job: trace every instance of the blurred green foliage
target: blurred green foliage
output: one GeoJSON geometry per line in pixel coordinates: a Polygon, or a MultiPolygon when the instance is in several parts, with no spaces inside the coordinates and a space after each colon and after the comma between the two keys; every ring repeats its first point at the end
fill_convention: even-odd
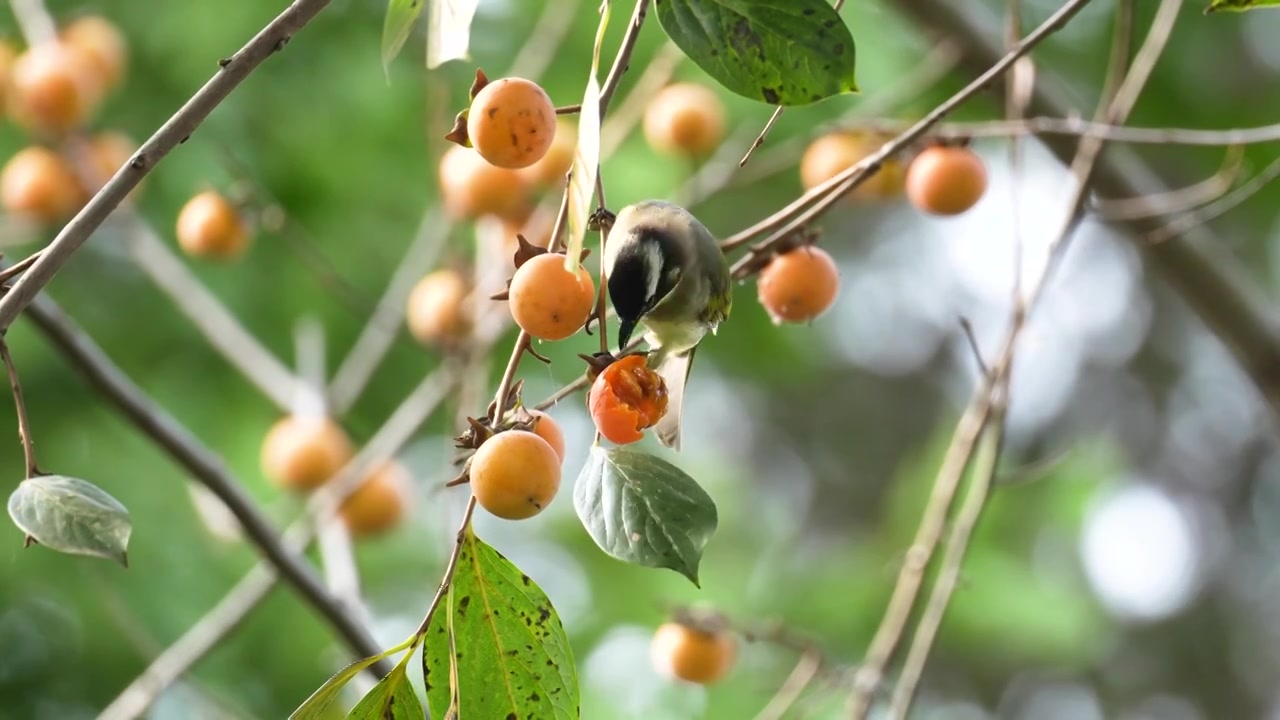
{"type": "MultiPolygon", "coordinates": [[[[705,692],[652,679],[642,644],[670,602],[707,604],[747,624],[783,620],[839,663],[856,663],[875,628],[923,505],[955,412],[929,387],[896,385],[902,399],[851,419],[834,407],[814,407],[807,426],[785,428],[786,404],[868,384],[815,350],[810,328],[775,329],[753,301],[751,285],[742,285],[730,325],[700,356],[700,373],[757,396],[770,412],[739,420],[753,427],[724,427],[725,447],[693,448],[677,460],[717,501],[721,522],[701,565],[701,591],[674,573],[627,566],[601,554],[571,513],[571,481],[591,439],[577,399],[555,411],[574,432],[561,496],[546,515],[519,525],[480,520],[477,532],[542,584],[564,617],[581,674],[585,718],[749,718],[765,704],[794,662],[794,653],[749,645],[734,675],[705,692]],[[737,435],[761,438],[805,459],[809,470],[769,477],[731,455],[737,435]],[[867,465],[891,426],[892,460],[867,465]],[[818,497],[812,513],[795,497],[818,497]]],[[[181,204],[196,191],[247,179],[269,191],[351,283],[376,298],[437,192],[435,162],[443,129],[463,105],[476,64],[493,74],[510,64],[544,3],[484,2],[476,21],[472,63],[455,62],[426,75],[419,33],[384,77],[379,54],[384,6],[380,0],[339,0],[270,60],[155,171],[141,200],[141,212],[167,238],[181,204]]],[[[0,719],[91,718],[138,674],[155,654],[193,624],[256,560],[251,547],[212,536],[190,501],[186,476],[101,402],[23,321],[8,335],[26,392],[43,469],[92,479],[122,501],[134,517],[129,569],[22,546],[12,527],[0,549],[0,719]]],[[[999,489],[983,521],[943,633],[937,662],[962,672],[980,697],[993,701],[1010,675],[1027,666],[1078,672],[1097,662],[1113,626],[1088,593],[1072,550],[1087,503],[1128,461],[1101,438],[1032,483],[999,489]]],[[[148,392],[226,460],[269,515],[284,524],[299,504],[266,484],[258,468],[259,442],[278,412],[231,370],[118,250],[119,237],[107,226],[58,277],[49,291],[148,392]]],[[[131,41],[131,70],[97,125],[145,138],[216,70],[218,59],[230,54],[279,11],[282,3],[106,0],[90,4],[49,0],[57,17],[89,9],[117,21],[131,41]]],[[[287,589],[279,589],[157,707],[155,717],[284,717],[350,658],[315,614],[287,589]]],[[[455,495],[441,493],[456,409],[450,401],[404,455],[418,482],[412,523],[357,550],[377,639],[389,647],[412,630],[435,590],[460,509],[455,495]]],[[[279,238],[264,232],[241,264],[193,267],[272,352],[290,360],[293,322],[305,315],[321,319],[334,365],[362,327],[363,318],[312,278],[279,238]]],[[[1194,75],[1222,65],[1222,48],[1239,48],[1240,25],[1186,21],[1135,117],[1135,123],[1225,127],[1272,120],[1235,77],[1194,75]]],[[[924,56],[931,43],[880,3],[851,3],[844,13],[858,44],[859,86],[868,97],[891,87],[924,56]]],[[[365,440],[437,359],[402,336],[346,423],[356,437],[365,440]]],[[[691,171],[683,162],[656,156],[634,135],[603,167],[611,205],[670,193],[691,171]]],[[[1099,8],[1043,51],[1043,66],[1065,76],[1083,103],[1093,100],[1106,54],[1107,14],[1099,8]]],[[[799,194],[795,171],[712,198],[696,210],[713,231],[729,233],[799,194]]],[[[581,97],[596,19],[595,4],[552,1],[578,16],[543,81],[552,98],[567,105],[581,97]]],[[[530,400],[574,377],[594,339],[580,337],[550,349],[551,369],[526,359],[530,400]]],[[[841,211],[830,218],[827,237],[851,256],[884,217],[881,211],[841,211]]],[[[770,142],[806,132],[862,100],[847,96],[785,113],[770,142]]],[[[1239,209],[1242,254],[1261,258],[1260,230],[1277,196],[1271,189],[1239,209]]],[[[1217,165],[1216,151],[1147,152],[1158,166],[1185,180],[1199,178],[1217,165]]],[[[768,117],[770,108],[722,91],[729,116],[753,131],[768,117]]],[[[0,467],[15,486],[23,465],[12,416],[0,412],[0,438],[13,438],[0,467]]],[[[955,75],[902,110],[917,117],[968,79],[955,75]]],[[[663,40],[657,24],[646,28],[630,72],[637,76],[663,40]]],[[[447,245],[447,259],[470,258],[471,228],[457,227],[447,245]]],[[[0,129],[0,154],[12,153],[28,140],[7,124],[0,129]]],[[[983,96],[959,117],[992,116],[998,99],[983,96]]],[[[687,62],[676,77],[710,82],[687,62]]],[[[614,22],[605,49],[616,47],[625,22],[614,22]]],[[[1253,166],[1269,151],[1249,148],[1253,166]]],[[[816,714],[836,718],[838,701],[816,714]]]]}

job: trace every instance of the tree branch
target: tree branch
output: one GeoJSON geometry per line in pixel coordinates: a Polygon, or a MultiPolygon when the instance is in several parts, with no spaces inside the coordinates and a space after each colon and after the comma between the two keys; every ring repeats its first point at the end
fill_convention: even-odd
{"type": "MultiPolygon", "coordinates": [[[[1119,126],[1077,117],[1038,116],[1020,120],[1000,120],[942,123],[930,131],[930,136],[942,139],[998,138],[1025,135],[1053,135],[1073,137],[1092,135],[1114,143],[1201,146],[1215,147],[1280,142],[1280,123],[1252,127],[1219,129],[1119,126]]],[[[901,132],[911,126],[908,121],[876,118],[857,122],[843,123],[842,127],[885,133],[901,132]]]]}
{"type": "Polygon", "coordinates": [[[135,263],[190,321],[212,347],[278,408],[286,412],[290,410],[293,387],[297,381],[291,371],[251,333],[166,244],[148,224],[131,209],[123,209],[117,217],[123,226],[124,246],[135,263]]]}
{"type": "Polygon", "coordinates": [[[901,152],[923,136],[953,110],[992,84],[1013,66],[1015,62],[1062,27],[1087,4],[1090,0],[1070,0],[1013,49],[1002,56],[997,52],[997,59],[966,87],[949,98],[908,129],[859,162],[805,193],[786,207],[761,221],[723,241],[720,246],[727,251],[745,244],[759,236],[769,234],[766,239],[752,248],[753,252],[734,265],[734,274],[740,276],[749,266],[752,256],[766,252],[777,242],[818,218],[854,189],[878,171],[885,160],[901,152]]]}
{"type": "MultiPolygon", "coordinates": [[[[1228,347],[1274,412],[1280,412],[1280,325],[1275,310],[1229,250],[1230,245],[1204,227],[1189,228],[1180,236],[1159,244],[1139,243],[1148,265],[1178,291],[1209,328],[1228,347]]],[[[961,6],[945,0],[898,0],[897,7],[919,24],[960,43],[964,51],[964,62],[972,67],[985,67],[1000,51],[985,31],[995,23],[990,14],[970,5],[961,6]]],[[[1099,161],[1093,177],[1093,190],[1112,197],[1136,197],[1168,190],[1168,185],[1127,148],[1113,147],[1099,161]]],[[[1041,77],[1032,96],[1030,108],[1034,116],[1063,117],[1070,114],[1070,107],[1052,87],[1050,78],[1041,77]]],[[[1041,141],[1064,163],[1070,162],[1078,144],[1075,138],[1046,136],[1041,141]]],[[[1138,239],[1162,226],[1159,218],[1138,218],[1122,223],[1138,239]]]]}
{"type": "MultiPolygon", "coordinates": [[[[866,717],[885,668],[901,640],[924,582],[925,573],[941,541],[951,506],[979,440],[994,416],[1000,416],[1004,395],[1012,369],[1014,350],[1028,317],[1083,218],[1084,204],[1104,141],[1087,136],[1071,160],[1074,191],[1068,201],[1066,218],[1049,247],[1048,256],[1039,274],[1027,286],[1026,294],[1016,297],[1009,328],[993,370],[984,379],[958,425],[937,476],[919,528],[897,580],[883,620],[872,639],[865,660],[855,676],[855,688],[851,703],[851,716],[858,720],[866,717]]],[[[1104,98],[1099,114],[1110,124],[1125,121],[1164,47],[1182,0],[1165,0],[1135,64],[1124,77],[1114,99],[1104,98]]],[[[925,625],[925,640],[915,646],[910,671],[918,676],[932,643],[931,626],[925,625]]],[[[896,709],[904,713],[910,702],[910,695],[903,698],[900,684],[896,709]]],[[[945,601],[940,601],[928,623],[940,623],[945,601]]],[[[905,673],[902,682],[914,693],[915,677],[905,673]]],[[[997,426],[988,431],[998,441],[1003,431],[997,426]]],[[[963,555],[954,555],[954,562],[958,564],[963,555]]]]}
{"type": "Polygon", "coordinates": [[[297,0],[231,57],[220,62],[220,69],[190,100],[142,145],[138,151],[94,196],[63,229],[0,302],[0,329],[7,328],[40,291],[148,173],[175,147],[189,137],[212,111],[251,73],[271,55],[282,49],[294,35],[329,4],[329,0],[297,0]]]}
{"type": "MultiPolygon", "coordinates": [[[[50,300],[42,297],[29,306],[28,315],[44,335],[104,398],[220,499],[234,515],[261,554],[300,595],[323,616],[355,654],[363,658],[381,652],[366,630],[348,616],[342,606],[326,589],[314,571],[298,553],[285,547],[269,521],[260,513],[218,456],[204,446],[175,419],[146,396],[75,323],[50,300]]],[[[390,671],[390,664],[383,662],[372,670],[381,676],[390,671]]]]}
{"type": "Polygon", "coordinates": [[[245,620],[251,610],[261,602],[275,585],[277,577],[268,565],[260,564],[252,569],[218,604],[185,632],[178,641],[168,647],[154,659],[144,672],[138,677],[99,714],[97,720],[131,720],[142,716],[159,695],[181,677],[196,659],[202,657],[245,620]]]}

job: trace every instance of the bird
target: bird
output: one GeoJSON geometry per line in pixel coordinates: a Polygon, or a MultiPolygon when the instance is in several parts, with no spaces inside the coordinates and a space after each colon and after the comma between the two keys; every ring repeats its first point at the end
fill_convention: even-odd
{"type": "Polygon", "coordinates": [[[645,325],[649,354],[646,363],[662,377],[668,390],[668,411],[653,428],[661,444],[678,451],[684,392],[696,350],[708,332],[715,335],[720,324],[727,319],[732,307],[732,281],[729,265],[712,232],[684,207],[662,200],[645,200],[626,206],[615,215],[604,249],[604,268],[610,300],[619,320],[618,347],[620,352],[626,348],[638,324],[645,325]]]}

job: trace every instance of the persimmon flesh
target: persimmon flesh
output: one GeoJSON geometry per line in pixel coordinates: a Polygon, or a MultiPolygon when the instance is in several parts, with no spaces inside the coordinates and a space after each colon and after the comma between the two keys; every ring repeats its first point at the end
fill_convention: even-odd
{"type": "Polygon", "coordinates": [[[609,365],[594,381],[588,398],[589,412],[601,436],[616,444],[629,444],[642,439],[644,430],[653,426],[666,414],[668,403],[668,391],[664,380],[658,373],[648,367],[646,357],[642,355],[629,355],[609,365]]]}

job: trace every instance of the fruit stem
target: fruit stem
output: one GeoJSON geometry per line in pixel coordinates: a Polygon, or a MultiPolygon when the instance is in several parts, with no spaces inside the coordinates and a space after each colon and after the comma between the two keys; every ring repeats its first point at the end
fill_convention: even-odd
{"type": "Polygon", "coordinates": [[[3,362],[7,372],[14,401],[20,439],[23,449],[25,465],[25,478],[31,478],[38,474],[38,471],[28,416],[16,367],[11,357],[7,343],[0,334],[0,358],[3,362]]]}
{"type": "Polygon", "coordinates": [[[463,546],[469,531],[471,522],[477,502],[476,496],[471,495],[463,515],[462,521],[457,532],[455,544],[440,585],[421,623],[413,636],[418,640],[425,637],[432,619],[451,583],[456,570],[463,546]]]}

